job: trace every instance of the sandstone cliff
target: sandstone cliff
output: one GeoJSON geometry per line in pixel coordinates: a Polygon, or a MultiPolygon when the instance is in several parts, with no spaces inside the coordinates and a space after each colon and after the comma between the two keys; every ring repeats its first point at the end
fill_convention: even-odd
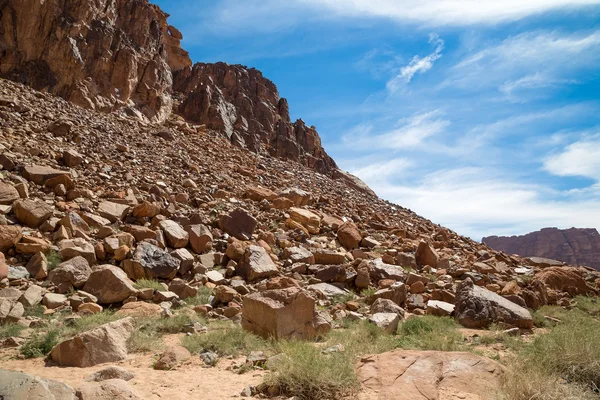
{"type": "Polygon", "coordinates": [[[521,256],[534,256],[555,259],[573,265],[589,266],[600,270],[600,235],[596,229],[580,229],[574,228],[563,230],[555,228],[546,228],[539,231],[530,233],[522,236],[502,237],[494,236],[483,238],[483,242],[491,248],[510,254],[517,254],[521,256]]]}
{"type": "Polygon", "coordinates": [[[232,143],[258,153],[267,153],[280,158],[297,161],[306,166],[323,173],[329,173],[337,168],[335,162],[324,152],[319,135],[314,127],[309,127],[301,120],[291,123],[287,100],[280,97],[277,88],[274,83],[264,77],[260,71],[242,66],[222,63],[210,64],[199,63],[190,68],[184,68],[174,73],[174,90],[179,93],[182,100],[176,111],[188,121],[204,124],[208,127],[225,133],[232,143]]]}
{"type": "Polygon", "coordinates": [[[146,0],[98,0],[90,1],[68,0],[0,0],[0,76],[21,82],[40,90],[47,90],[83,107],[104,111],[124,109],[154,121],[163,121],[171,114],[172,102],[170,92],[172,84],[171,69],[175,70],[191,65],[187,52],[180,48],[181,33],[166,23],[168,15],[146,0]]]}

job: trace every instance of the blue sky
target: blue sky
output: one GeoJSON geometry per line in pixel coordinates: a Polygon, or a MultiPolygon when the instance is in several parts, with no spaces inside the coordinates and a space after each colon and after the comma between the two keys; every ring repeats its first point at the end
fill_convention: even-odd
{"type": "Polygon", "coordinates": [[[475,239],[488,235],[522,234],[548,226],[600,228],[600,0],[513,0],[493,1],[469,0],[243,0],[155,0],[171,17],[169,21],[184,33],[183,44],[195,62],[225,61],[258,68],[279,87],[280,95],[289,99],[291,115],[317,127],[327,150],[342,168],[359,176],[382,197],[413,210],[425,217],[475,239]]]}

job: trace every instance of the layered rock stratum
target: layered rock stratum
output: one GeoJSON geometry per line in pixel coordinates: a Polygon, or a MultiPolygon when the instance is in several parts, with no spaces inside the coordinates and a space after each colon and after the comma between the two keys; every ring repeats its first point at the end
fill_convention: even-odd
{"type": "Polygon", "coordinates": [[[583,229],[573,228],[569,229],[545,228],[539,231],[529,233],[525,235],[505,237],[492,236],[483,238],[482,242],[494,249],[510,254],[517,254],[524,257],[541,257],[558,260],[573,265],[588,266],[600,270],[600,235],[596,229],[583,229]]]}

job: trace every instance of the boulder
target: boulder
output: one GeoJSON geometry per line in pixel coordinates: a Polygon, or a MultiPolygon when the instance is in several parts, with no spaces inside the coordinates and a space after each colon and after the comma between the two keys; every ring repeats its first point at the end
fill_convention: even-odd
{"type": "Polygon", "coordinates": [[[4,254],[0,252],[0,280],[2,280],[8,277],[9,271],[9,267],[7,263],[6,262],[4,254]]]}
{"type": "Polygon", "coordinates": [[[44,186],[49,179],[53,179],[59,177],[63,175],[69,175],[71,174],[67,171],[58,170],[50,167],[33,165],[29,165],[24,167],[23,173],[23,177],[37,185],[44,186]]]}
{"type": "Polygon", "coordinates": [[[268,339],[273,338],[277,340],[284,339],[307,339],[315,336],[315,299],[300,288],[291,287],[284,289],[270,290],[255,293],[244,296],[242,308],[242,327],[246,330],[268,339]]]}
{"type": "Polygon", "coordinates": [[[0,370],[0,395],[3,400],[40,400],[44,399],[53,400],[76,400],[75,391],[70,387],[60,382],[48,379],[38,377],[19,372],[0,370]]]}
{"type": "Polygon", "coordinates": [[[405,313],[404,309],[398,305],[398,304],[391,300],[383,298],[379,298],[375,300],[371,306],[370,311],[372,314],[383,313],[395,313],[399,315],[399,316],[403,318],[405,313]]]}
{"type": "Polygon", "coordinates": [[[512,326],[524,329],[529,329],[533,328],[533,321],[531,315],[528,310],[484,288],[474,285],[472,280],[469,278],[459,284],[456,291],[455,314],[456,320],[462,325],[468,328],[487,328],[493,323],[503,323],[512,326]]]}
{"type": "Polygon", "coordinates": [[[390,334],[394,334],[398,326],[400,319],[400,314],[393,312],[395,313],[375,313],[369,318],[369,322],[374,324],[386,332],[390,334]]]}
{"type": "Polygon", "coordinates": [[[154,369],[161,370],[172,370],[183,362],[187,361],[191,357],[191,353],[185,348],[181,346],[172,346],[163,352],[154,366],[154,369]]]}
{"type": "Polygon", "coordinates": [[[10,205],[17,200],[21,198],[17,190],[12,185],[0,181],[0,205],[10,205]]]}
{"type": "Polygon", "coordinates": [[[312,198],[311,194],[301,189],[297,188],[288,188],[281,192],[278,196],[284,197],[292,201],[295,206],[300,207],[307,205],[311,202],[312,198]]]}
{"type": "Polygon", "coordinates": [[[44,253],[38,252],[30,259],[26,266],[27,271],[28,271],[32,278],[38,280],[42,280],[47,277],[48,273],[48,263],[44,253]]]}
{"type": "Polygon", "coordinates": [[[390,300],[397,304],[397,305],[401,306],[406,302],[408,292],[407,287],[404,283],[398,282],[387,288],[378,290],[367,299],[368,302],[374,302],[378,299],[385,299],[390,300]]]}
{"type": "Polygon", "coordinates": [[[362,261],[358,268],[364,266],[368,268],[370,277],[373,281],[377,282],[381,280],[387,279],[397,281],[403,281],[406,274],[403,268],[393,265],[384,263],[382,259],[378,257],[378,259],[366,261],[362,261]]]}
{"type": "Polygon", "coordinates": [[[195,225],[189,225],[185,227],[185,229],[189,236],[189,242],[192,249],[196,254],[201,254],[209,250],[212,242],[213,238],[212,234],[210,230],[207,226],[200,224],[195,225]]]}
{"type": "Polygon", "coordinates": [[[220,229],[240,240],[250,240],[257,225],[258,221],[244,209],[239,208],[227,215],[220,216],[219,225],[220,229]]]}
{"type": "Polygon", "coordinates": [[[422,241],[419,244],[419,245],[415,254],[416,263],[420,266],[428,265],[432,267],[436,268],[438,263],[439,257],[437,253],[429,243],[422,241]]]}
{"type": "Polygon", "coordinates": [[[357,373],[361,388],[358,399],[363,400],[390,399],[401,400],[463,399],[476,400],[491,399],[500,389],[503,367],[493,360],[470,353],[405,350],[396,350],[391,352],[362,357],[357,366],[357,373]]]}
{"type": "Polygon", "coordinates": [[[119,379],[112,379],[108,380],[105,380],[98,383],[85,383],[78,388],[76,393],[78,400],[142,400],[142,397],[137,395],[126,381],[119,379]]]}
{"type": "Polygon", "coordinates": [[[128,275],[133,279],[139,279],[143,278],[152,279],[173,279],[176,275],[180,267],[181,261],[160,248],[148,242],[141,242],[134,253],[133,258],[129,260],[125,260],[123,266],[128,275]]]}
{"type": "Polygon", "coordinates": [[[48,277],[50,281],[58,287],[60,291],[64,293],[68,291],[72,286],[78,289],[82,288],[89,278],[92,271],[87,260],[84,257],[78,256],[62,263],[56,268],[50,272],[48,277]]]}
{"type": "Polygon", "coordinates": [[[4,225],[0,225],[0,252],[4,252],[10,249],[16,245],[20,241],[22,237],[21,228],[17,226],[4,225]]]}
{"type": "Polygon", "coordinates": [[[25,307],[31,307],[35,306],[41,302],[45,291],[43,288],[37,285],[30,285],[23,293],[19,300],[25,307]]]}
{"type": "Polygon", "coordinates": [[[535,275],[535,278],[541,281],[548,287],[552,289],[568,293],[573,296],[598,293],[595,289],[589,286],[585,280],[580,274],[576,268],[564,267],[548,267],[535,275]]]}
{"type": "Polygon", "coordinates": [[[80,334],[71,339],[69,339],[58,344],[51,350],[50,357],[54,362],[61,366],[76,367],[90,367],[98,364],[110,362],[116,362],[125,359],[127,355],[127,351],[126,342],[135,329],[134,318],[128,317],[101,326],[86,332],[80,334]]]}
{"type": "Polygon", "coordinates": [[[273,200],[277,198],[277,194],[269,189],[260,187],[251,186],[247,188],[244,196],[249,199],[256,201],[261,201],[265,199],[269,200],[273,200]]]}
{"type": "Polygon", "coordinates": [[[289,259],[293,263],[298,263],[315,264],[315,258],[313,254],[308,250],[304,248],[300,247],[291,247],[284,249],[283,254],[282,253],[284,259],[289,259]]]}
{"type": "Polygon", "coordinates": [[[18,200],[13,203],[13,209],[18,220],[23,224],[31,228],[37,228],[52,216],[53,212],[53,208],[44,202],[39,200],[22,199],[24,200],[18,200]]]}
{"type": "Polygon", "coordinates": [[[446,302],[435,300],[429,300],[427,306],[426,313],[430,315],[441,316],[450,316],[454,312],[455,306],[452,304],[446,302]]]}
{"type": "Polygon", "coordinates": [[[189,241],[189,235],[177,222],[170,220],[165,220],[160,222],[159,226],[163,231],[170,247],[177,249],[186,247],[189,241]]]}
{"type": "Polygon", "coordinates": [[[243,259],[239,263],[237,269],[237,273],[248,281],[254,281],[270,277],[278,274],[279,270],[269,255],[263,247],[255,245],[247,246],[243,259]]]}
{"type": "Polygon", "coordinates": [[[123,305],[114,315],[120,316],[135,317],[139,318],[148,317],[156,317],[161,315],[162,309],[159,304],[148,303],[141,301],[136,301],[132,302],[129,302],[123,305]]]}
{"type": "Polygon", "coordinates": [[[43,298],[41,303],[49,309],[55,309],[63,306],[67,304],[67,300],[68,300],[66,296],[62,294],[52,293],[46,293],[43,298]]]}
{"type": "Polygon", "coordinates": [[[316,293],[318,297],[326,299],[330,299],[336,296],[345,296],[348,292],[333,285],[326,283],[318,283],[314,284],[308,286],[307,289],[311,291],[316,293]]]}
{"type": "Polygon", "coordinates": [[[316,250],[311,250],[316,264],[331,265],[341,264],[345,262],[346,256],[344,253],[342,253],[330,250],[322,249],[314,249],[316,250]]]}
{"type": "Polygon", "coordinates": [[[146,201],[143,202],[135,206],[132,211],[134,218],[152,218],[160,214],[161,208],[156,205],[146,201]]]}
{"type": "Polygon", "coordinates": [[[358,247],[362,239],[362,235],[360,231],[356,225],[353,222],[349,221],[340,226],[337,232],[337,238],[341,245],[350,250],[354,249],[358,247]]]}
{"type": "Polygon", "coordinates": [[[129,205],[116,203],[108,201],[102,201],[98,206],[98,212],[100,216],[107,219],[112,222],[122,221],[125,217],[129,211],[130,207],[129,205]]]}
{"type": "Polygon", "coordinates": [[[74,239],[69,239],[63,240],[58,243],[59,252],[62,259],[66,261],[76,257],[83,257],[87,261],[90,266],[96,264],[96,253],[93,245],[86,240],[82,238],[76,238],[74,239]]]}
{"type": "Polygon", "coordinates": [[[293,207],[288,210],[291,219],[305,227],[309,233],[314,234],[318,234],[320,231],[320,217],[316,214],[301,208],[293,207]]]}
{"type": "Polygon", "coordinates": [[[129,279],[124,271],[117,267],[110,265],[101,265],[94,268],[83,288],[84,291],[96,296],[99,304],[109,304],[121,302],[131,296],[135,296],[137,292],[133,286],[133,282],[129,279]]]}
{"type": "Polygon", "coordinates": [[[72,150],[67,150],[63,152],[63,162],[65,166],[73,168],[78,167],[83,161],[83,156],[76,151],[71,149],[72,150]]]}

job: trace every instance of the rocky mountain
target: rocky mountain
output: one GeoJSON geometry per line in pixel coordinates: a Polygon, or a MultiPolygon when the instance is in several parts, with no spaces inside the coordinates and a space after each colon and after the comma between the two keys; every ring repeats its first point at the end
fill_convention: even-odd
{"type": "Polygon", "coordinates": [[[535,256],[558,260],[573,265],[588,266],[600,270],[600,235],[596,229],[582,229],[574,228],[561,230],[557,228],[543,228],[545,229],[520,236],[502,237],[494,236],[482,238],[483,243],[496,250],[527,257],[535,256]]]}
{"type": "Polygon", "coordinates": [[[187,52],[180,47],[181,32],[167,23],[168,15],[146,0],[102,0],[90,2],[73,1],[3,0],[0,4],[0,76],[58,95],[80,106],[104,112],[119,111],[153,122],[165,122],[173,110],[173,90],[178,101],[174,111],[192,123],[203,124],[222,133],[234,144],[256,152],[298,162],[319,172],[331,175],[338,171],[335,162],[326,154],[316,129],[308,126],[301,120],[291,123],[287,101],[279,96],[276,86],[257,70],[237,65],[199,63],[193,66],[187,52]]]}
{"type": "Polygon", "coordinates": [[[102,0],[88,1],[66,0],[47,1],[33,0],[2,0],[0,4],[0,76],[21,82],[39,90],[46,90],[81,106],[102,111],[126,110],[157,122],[166,120],[171,113],[172,105],[171,91],[172,83],[172,71],[191,65],[187,52],[180,48],[179,42],[182,37],[180,32],[166,22],[168,15],[146,0],[102,0]]]}
{"type": "Polygon", "coordinates": [[[206,124],[209,128],[224,132],[233,143],[257,153],[265,153],[289,160],[298,161],[304,165],[323,173],[330,173],[337,168],[335,162],[327,155],[322,147],[320,137],[314,127],[309,127],[301,120],[291,123],[288,104],[286,98],[281,98],[274,83],[264,77],[260,71],[238,65],[230,65],[223,63],[209,64],[199,63],[190,68],[184,68],[174,73],[174,89],[183,99],[175,111],[189,121],[206,124]]]}

